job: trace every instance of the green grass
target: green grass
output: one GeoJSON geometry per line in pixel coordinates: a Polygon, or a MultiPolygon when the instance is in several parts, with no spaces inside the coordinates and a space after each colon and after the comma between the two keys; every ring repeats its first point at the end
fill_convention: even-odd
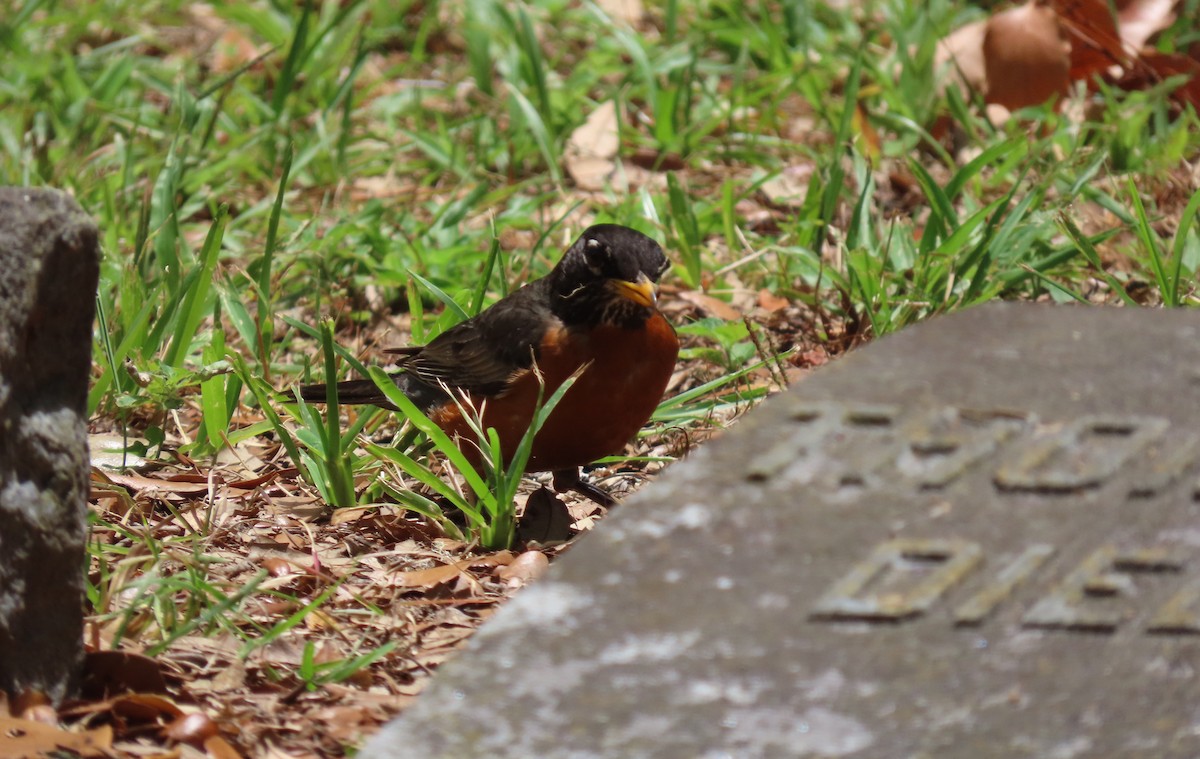
{"type": "MultiPolygon", "coordinates": [[[[993,298],[1195,306],[1200,193],[1183,164],[1200,156],[1200,119],[1167,103],[1164,87],[1127,94],[1102,85],[1092,99],[1093,120],[1077,123],[1050,109],[1033,109],[998,127],[955,91],[941,97],[931,75],[936,39],[982,12],[961,2],[882,0],[839,11],[822,3],[651,2],[650,25],[636,31],[589,1],[213,2],[208,12],[181,1],[73,3],[25,0],[0,20],[0,182],[66,188],[97,219],[103,251],[89,411],[96,426],[126,433],[133,450],[169,464],[185,457],[203,471],[257,444],[265,468],[291,478],[289,486],[336,506],[400,501],[454,532],[435,501],[443,497],[468,514],[467,534],[492,547],[508,544],[516,474],[498,466],[465,482],[474,500],[432,474],[426,454],[443,441],[410,410],[404,427],[391,415],[291,403],[291,387],[368,369],[375,346],[426,341],[552,267],[565,244],[592,220],[632,225],[662,240],[673,262],[667,290],[703,290],[748,312],[750,324],[678,307],[689,375],[658,410],[645,439],[720,425],[783,383],[772,350],[821,345],[831,350],[993,298]],[[582,194],[563,168],[565,142],[597,104],[620,105],[620,165],[611,190],[582,194]],[[812,179],[794,201],[767,197],[771,180],[789,168],[804,168],[812,179]],[[743,296],[764,290],[793,304],[790,314],[771,321],[743,296]],[[950,134],[934,136],[943,113],[955,122],[950,134]]],[[[97,517],[89,600],[96,617],[118,631],[111,645],[135,638],[159,651],[185,635],[231,631],[250,645],[281,632],[246,606],[267,591],[225,585],[210,558],[213,535],[155,536],[158,515],[97,517]]],[[[307,689],[373,663],[369,650],[323,664],[308,649],[293,677],[307,689]]],[[[1188,0],[1159,44],[1166,51],[1196,45],[1200,0],[1188,0]]],[[[289,630],[330,599],[322,587],[297,605],[289,630]]]]}

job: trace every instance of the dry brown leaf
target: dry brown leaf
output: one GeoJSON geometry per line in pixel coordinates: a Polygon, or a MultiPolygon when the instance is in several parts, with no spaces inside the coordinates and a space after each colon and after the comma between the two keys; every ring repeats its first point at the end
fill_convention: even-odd
{"type": "Polygon", "coordinates": [[[935,53],[934,65],[938,78],[939,92],[944,92],[946,84],[953,83],[959,86],[965,97],[969,99],[973,92],[986,93],[987,80],[983,54],[983,44],[988,21],[977,21],[959,28],[938,42],[935,53]]]}
{"type": "Polygon", "coordinates": [[[411,194],[412,190],[411,182],[401,180],[390,168],[385,175],[361,177],[354,179],[351,184],[350,191],[350,198],[360,202],[375,199],[384,199],[411,194]]]}
{"type": "Polygon", "coordinates": [[[1052,0],[1052,5],[1070,46],[1069,58],[1070,62],[1069,80],[1090,80],[1094,75],[1106,72],[1115,65],[1123,64],[1128,57],[1124,51],[1114,18],[1106,0],[1052,0]]]}
{"type": "Polygon", "coordinates": [[[1180,0],[1134,0],[1125,4],[1119,9],[1117,26],[1120,39],[1127,51],[1137,53],[1144,47],[1147,41],[1157,33],[1170,26],[1175,20],[1175,9],[1180,0]]]}
{"type": "Polygon", "coordinates": [[[228,487],[244,490],[253,490],[271,482],[280,477],[285,477],[294,476],[297,472],[293,467],[285,470],[281,470],[271,471],[256,477],[236,481],[228,483],[228,487]]]}
{"type": "Polygon", "coordinates": [[[171,700],[162,696],[150,694],[128,694],[112,699],[109,703],[109,707],[113,713],[126,718],[147,722],[155,721],[161,716],[166,716],[174,719],[183,716],[184,712],[171,700]]]}
{"type": "Polygon", "coordinates": [[[171,740],[196,746],[203,745],[207,739],[219,734],[219,729],[216,723],[205,714],[198,712],[193,712],[177,718],[162,729],[163,735],[171,740]]]}
{"type": "Polygon", "coordinates": [[[196,481],[193,475],[181,475],[168,479],[150,477],[132,473],[127,474],[110,472],[106,475],[111,481],[129,488],[135,492],[147,490],[154,492],[162,492],[180,495],[194,495],[207,494],[210,485],[205,481],[196,481]]]}
{"type": "Polygon", "coordinates": [[[242,759],[242,755],[227,742],[224,738],[219,735],[209,737],[205,740],[203,746],[209,757],[213,759],[242,759]]]}
{"type": "Polygon", "coordinates": [[[216,40],[211,51],[210,60],[210,65],[214,72],[220,74],[229,74],[254,60],[262,51],[243,33],[237,27],[229,26],[216,40]]]}
{"type": "Polygon", "coordinates": [[[984,39],[983,53],[987,82],[987,100],[1013,110],[1043,103],[1054,96],[1066,94],[1069,84],[1070,46],[1065,39],[1053,9],[1030,3],[995,14],[987,23],[984,39]]]}
{"type": "Polygon", "coordinates": [[[853,115],[852,124],[855,134],[859,137],[858,148],[874,162],[878,160],[881,154],[881,141],[878,133],[870,122],[868,114],[861,100],[856,105],[853,115]]]}
{"type": "Polygon", "coordinates": [[[112,727],[104,726],[83,732],[71,732],[35,721],[0,716],[0,759],[20,759],[50,755],[58,751],[72,751],[84,757],[104,756],[112,746],[112,727]]]}
{"type": "Polygon", "coordinates": [[[1146,52],[1140,56],[1133,69],[1116,83],[1124,89],[1140,89],[1152,86],[1165,79],[1175,76],[1188,75],[1190,78],[1178,87],[1171,95],[1179,103],[1190,103],[1200,112],[1200,61],[1182,55],[1153,52],[1146,52]]]}
{"type": "Polygon", "coordinates": [[[266,556],[261,563],[262,567],[267,570],[269,574],[275,577],[281,577],[294,574],[296,571],[292,563],[285,559],[275,556],[266,556]]]}
{"type": "Polygon", "coordinates": [[[137,653],[108,650],[88,652],[85,657],[84,666],[84,689],[90,693],[109,694],[126,691],[142,693],[167,693],[167,686],[159,661],[137,653]]]}
{"type": "Polygon", "coordinates": [[[764,288],[759,291],[757,297],[757,305],[764,310],[770,312],[778,311],[788,307],[791,303],[788,299],[778,296],[764,288]]]}
{"type": "MultiPolygon", "coordinates": [[[[826,349],[822,346],[818,346],[809,350],[796,352],[788,359],[791,364],[798,368],[810,369],[821,366],[829,362],[831,358],[826,349]]],[[[789,380],[795,379],[789,376],[789,380]]]]}
{"type": "Polygon", "coordinates": [[[487,556],[470,558],[421,570],[413,570],[395,573],[388,576],[388,582],[395,587],[429,589],[450,581],[466,574],[469,568],[477,566],[496,566],[510,563],[513,559],[513,554],[508,551],[500,551],[487,556]]]}
{"type": "Polygon", "coordinates": [[[699,291],[688,290],[679,292],[679,298],[690,303],[708,314],[726,321],[741,321],[744,315],[724,301],[699,291]]]}
{"type": "Polygon", "coordinates": [[[584,123],[573,131],[568,139],[563,160],[567,171],[578,186],[586,190],[602,190],[615,169],[615,158],[619,149],[619,116],[616,101],[606,101],[593,110],[584,123]]]}
{"type": "Polygon", "coordinates": [[[313,521],[323,517],[328,509],[327,505],[316,496],[278,496],[269,498],[267,504],[272,512],[279,516],[290,516],[302,521],[313,521]]]}
{"type": "Polygon", "coordinates": [[[526,501],[522,515],[517,527],[517,541],[544,545],[563,542],[569,539],[572,534],[571,524],[574,520],[564,502],[547,488],[543,487],[531,493],[526,501]]]}
{"type": "Polygon", "coordinates": [[[616,21],[620,21],[636,28],[645,16],[645,10],[641,0],[596,0],[599,7],[611,18],[616,21]]]}
{"type": "Polygon", "coordinates": [[[497,578],[512,587],[519,587],[541,576],[549,566],[549,559],[540,551],[525,551],[515,558],[513,562],[498,569],[496,573],[497,578]]]}

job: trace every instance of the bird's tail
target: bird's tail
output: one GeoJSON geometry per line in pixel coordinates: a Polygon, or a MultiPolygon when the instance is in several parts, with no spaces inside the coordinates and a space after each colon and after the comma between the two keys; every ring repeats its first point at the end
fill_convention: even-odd
{"type": "MultiPolygon", "coordinates": [[[[338,382],[335,386],[338,402],[344,404],[369,404],[393,410],[398,410],[379,389],[371,379],[359,379],[338,382]]],[[[300,397],[307,402],[325,403],[327,399],[327,386],[323,384],[314,384],[299,387],[300,397]]]]}

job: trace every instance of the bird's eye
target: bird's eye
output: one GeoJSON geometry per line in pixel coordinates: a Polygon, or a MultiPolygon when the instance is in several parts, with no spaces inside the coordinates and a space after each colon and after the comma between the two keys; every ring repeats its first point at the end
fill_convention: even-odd
{"type": "Polygon", "coordinates": [[[599,240],[592,238],[588,238],[585,243],[585,259],[589,268],[593,273],[598,275],[602,273],[609,258],[609,250],[607,246],[599,240]]]}

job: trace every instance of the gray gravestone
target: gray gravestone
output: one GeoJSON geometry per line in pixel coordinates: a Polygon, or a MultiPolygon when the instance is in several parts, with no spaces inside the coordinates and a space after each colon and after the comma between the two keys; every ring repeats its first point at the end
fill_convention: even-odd
{"type": "Polygon", "coordinates": [[[85,405],[91,364],[92,324],[99,265],[96,227],[70,196],[54,190],[0,187],[0,689],[13,694],[34,689],[58,701],[74,687],[81,662],[86,498],[88,485],[85,405]]]}
{"type": "Polygon", "coordinates": [[[1200,749],[1200,313],[994,304],[933,321],[871,344],[764,404],[727,435],[700,450],[636,496],[484,626],[464,654],[447,665],[408,711],[367,745],[368,759],[507,757],[865,757],[1195,758],[1200,749]]]}

